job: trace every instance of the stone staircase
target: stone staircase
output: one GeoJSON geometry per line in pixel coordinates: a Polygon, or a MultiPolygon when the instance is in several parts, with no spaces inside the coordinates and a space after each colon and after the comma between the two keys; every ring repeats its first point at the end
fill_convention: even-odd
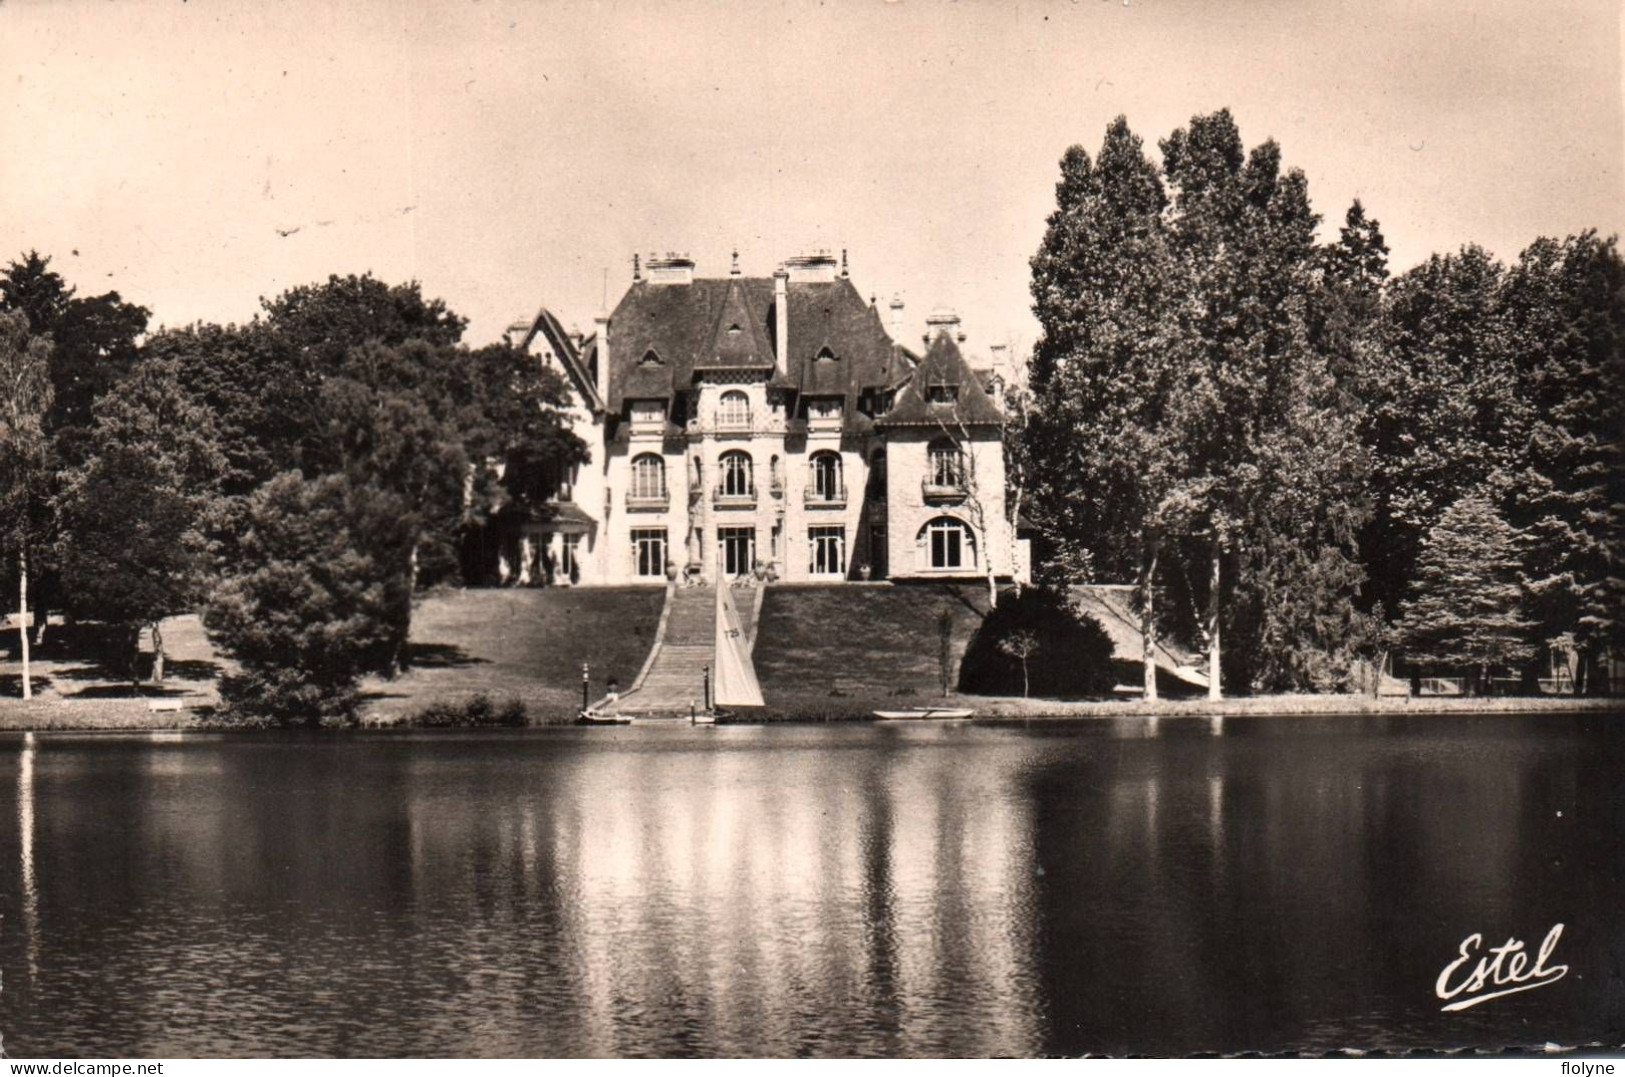
{"type": "Polygon", "coordinates": [[[687,715],[691,704],[697,711],[705,708],[705,667],[714,666],[715,590],[710,586],[686,586],[673,589],[664,637],[641,685],[618,701],[616,710],[624,714],[649,715],[687,715]]]}

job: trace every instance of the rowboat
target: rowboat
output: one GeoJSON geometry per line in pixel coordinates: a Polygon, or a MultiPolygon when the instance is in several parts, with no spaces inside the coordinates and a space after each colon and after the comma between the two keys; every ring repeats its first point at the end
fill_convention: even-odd
{"type": "Polygon", "coordinates": [[[599,712],[589,708],[579,711],[576,724],[585,725],[625,725],[630,724],[632,719],[628,716],[610,712],[599,712]]]}
{"type": "Polygon", "coordinates": [[[931,719],[964,719],[973,717],[974,712],[971,708],[955,707],[915,707],[896,710],[877,710],[872,713],[876,718],[884,720],[931,719]]]}

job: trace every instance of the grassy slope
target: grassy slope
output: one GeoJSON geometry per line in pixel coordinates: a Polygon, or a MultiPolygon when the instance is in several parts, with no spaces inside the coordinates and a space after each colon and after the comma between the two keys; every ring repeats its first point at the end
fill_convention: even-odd
{"type": "Polygon", "coordinates": [[[986,585],[966,584],[898,585],[889,587],[840,585],[773,585],[765,595],[759,639],[753,658],[770,716],[837,717],[867,716],[875,707],[919,705],[941,700],[937,619],[944,609],[953,616],[953,677],[957,680],[957,662],[986,611],[986,585]]]}
{"type": "Polygon", "coordinates": [[[663,588],[639,588],[520,589],[448,591],[428,597],[413,611],[412,668],[396,681],[371,680],[364,687],[370,700],[365,718],[386,723],[436,700],[455,701],[483,691],[497,698],[517,697],[529,705],[532,721],[572,719],[580,702],[580,666],[591,662],[593,699],[603,695],[608,677],[617,677],[624,691],[629,688],[650,651],[664,598],[663,588]]]}

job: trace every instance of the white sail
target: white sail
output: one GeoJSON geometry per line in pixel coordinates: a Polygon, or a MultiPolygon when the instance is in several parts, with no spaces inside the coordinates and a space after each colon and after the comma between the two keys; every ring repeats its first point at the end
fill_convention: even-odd
{"type": "Polygon", "coordinates": [[[763,700],[730,586],[726,580],[719,580],[717,587],[714,702],[720,706],[764,706],[763,700]]]}

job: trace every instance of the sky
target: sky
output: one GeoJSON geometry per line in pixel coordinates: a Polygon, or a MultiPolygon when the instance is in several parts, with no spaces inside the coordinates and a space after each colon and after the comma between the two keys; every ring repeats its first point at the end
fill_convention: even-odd
{"type": "Polygon", "coordinates": [[[747,275],[768,275],[781,260],[813,249],[848,250],[852,279],[863,294],[904,299],[910,332],[938,305],[958,310],[972,346],[1034,340],[1027,269],[1053,206],[1059,159],[1072,143],[1096,150],[1112,117],[1122,113],[1150,148],[1195,115],[1229,107],[1249,145],[1274,137],[1288,165],[1303,168],[1328,235],[1356,196],[1383,225],[1396,271],[1472,241],[1509,260],[1538,235],[1625,231],[1625,123],[1621,79],[1621,6],[1616,0],[1287,2],[1282,0],[1063,0],[1033,3],[926,0],[720,0],[705,2],[325,0],[84,3],[0,1],[0,260],[37,248],[83,295],[112,290],[153,310],[153,325],[248,320],[264,297],[335,274],[370,272],[392,283],[413,279],[471,321],[466,341],[482,345],[543,305],[583,329],[630,284],[633,252],[687,252],[703,276],[724,276],[735,248],[747,275]]]}

